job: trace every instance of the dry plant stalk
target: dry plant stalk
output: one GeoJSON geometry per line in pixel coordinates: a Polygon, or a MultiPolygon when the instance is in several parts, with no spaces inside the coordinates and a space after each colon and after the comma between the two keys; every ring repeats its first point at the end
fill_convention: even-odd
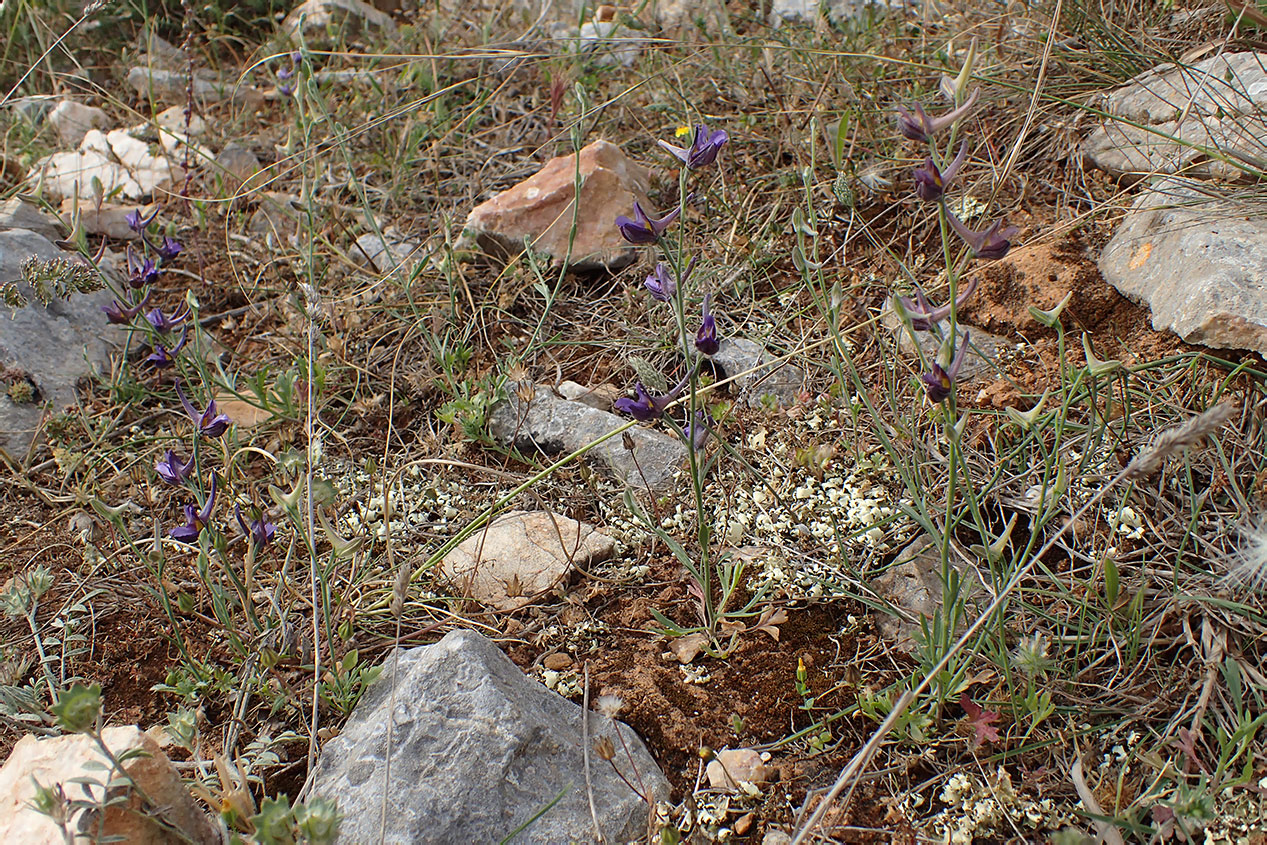
{"type": "Polygon", "coordinates": [[[1200,443],[1203,438],[1219,429],[1231,419],[1235,410],[1231,402],[1223,402],[1210,408],[1185,422],[1164,431],[1125,468],[1123,475],[1124,481],[1134,481],[1148,478],[1160,469],[1166,460],[1183,450],[1200,443]]]}

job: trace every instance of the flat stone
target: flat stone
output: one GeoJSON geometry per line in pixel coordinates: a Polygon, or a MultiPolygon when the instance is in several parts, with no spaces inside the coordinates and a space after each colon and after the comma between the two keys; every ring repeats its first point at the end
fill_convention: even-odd
{"type": "MultiPolygon", "coordinates": [[[[581,708],[528,678],[486,637],[460,629],[429,646],[396,650],[386,657],[383,674],[368,688],[340,734],[325,745],[313,774],[313,795],[335,799],[343,816],[337,843],[497,843],[545,809],[544,813],[513,839],[517,843],[586,843],[595,841],[585,774],[581,708]],[[391,732],[390,772],[386,766],[389,728],[391,732]]],[[[593,807],[606,842],[644,841],[650,806],[589,749],[593,807]]],[[[656,801],[669,796],[667,781],[632,728],[592,711],[588,715],[590,745],[606,736],[616,749],[615,765],[633,785],[642,784],[656,801]]]]}
{"type": "Polygon", "coordinates": [[[725,749],[717,753],[715,758],[707,764],[706,773],[711,787],[731,792],[741,792],[741,783],[759,785],[768,782],[769,772],[760,754],[753,749],[725,749]]]}
{"type": "MultiPolygon", "coordinates": [[[[548,388],[509,384],[507,398],[495,406],[489,415],[489,430],[492,436],[504,445],[513,444],[522,449],[539,450],[549,455],[571,454],[629,422],[626,418],[558,397],[548,388]],[[521,388],[533,398],[526,402],[519,394],[521,388]]],[[[643,426],[636,426],[628,430],[634,444],[633,454],[624,449],[622,436],[612,437],[590,449],[583,459],[595,462],[607,473],[629,486],[637,488],[649,487],[658,492],[669,490],[688,457],[685,445],[677,438],[643,426]]]]}
{"type": "Polygon", "coordinates": [[[591,388],[569,380],[565,380],[558,385],[558,392],[566,399],[584,404],[599,410],[607,411],[613,407],[613,403],[620,395],[619,391],[611,385],[603,384],[591,388]]]}
{"type": "MultiPolygon", "coordinates": [[[[40,427],[46,404],[54,413],[75,402],[75,384],[89,373],[89,368],[108,368],[112,341],[121,336],[114,327],[108,325],[100,309],[111,302],[113,297],[108,291],[72,295],[68,300],[54,300],[47,308],[34,298],[29,287],[20,282],[18,288],[30,301],[10,316],[0,311],[0,370],[21,374],[29,378],[36,388],[36,402],[17,404],[6,395],[0,395],[0,447],[17,458],[25,455],[40,427]]],[[[38,234],[23,229],[0,232],[0,279],[13,280],[21,278],[21,264],[31,255],[46,259],[72,257],[38,234]]]]}
{"type": "Polygon", "coordinates": [[[900,11],[910,7],[909,0],[826,0],[773,0],[769,15],[770,26],[778,27],[786,23],[812,24],[821,20],[837,26],[872,15],[881,15],[895,10],[900,11]]]}
{"type": "Polygon", "coordinates": [[[110,119],[104,110],[67,100],[63,100],[56,105],[47,117],[48,122],[53,126],[62,142],[71,147],[79,145],[88,130],[105,128],[110,119]]]}
{"type": "MultiPolygon", "coordinates": [[[[126,795],[128,799],[111,805],[104,813],[103,827],[99,829],[97,815],[83,808],[72,813],[67,827],[76,842],[95,842],[101,838],[138,845],[166,845],[177,840],[153,821],[153,813],[161,807],[163,818],[195,843],[220,843],[215,824],[198,806],[156,740],[135,726],[104,728],[101,739],[116,757],[134,754],[122,764],[125,773],[153,803],[146,807],[136,790],[130,791],[116,780],[110,788],[110,795],[126,795]]],[[[0,772],[0,841],[28,845],[62,845],[66,841],[58,825],[32,807],[37,782],[42,788],[62,785],[67,797],[101,802],[106,799],[107,764],[99,746],[87,735],[76,734],[40,739],[27,734],[17,742],[0,772]],[[85,780],[72,783],[73,777],[85,780]]]]}
{"type": "Polygon", "coordinates": [[[5,104],[10,109],[29,123],[34,124],[43,118],[61,101],[61,97],[51,94],[40,94],[14,98],[5,104]]]}
{"type": "Polygon", "coordinates": [[[237,190],[261,170],[261,162],[254,152],[245,146],[236,142],[229,142],[214,159],[216,170],[225,181],[225,187],[233,191],[237,190]]]}
{"type": "MultiPolygon", "coordinates": [[[[185,104],[189,97],[190,77],[186,72],[174,71],[148,67],[133,67],[128,71],[127,82],[142,98],[164,105],[185,104]]],[[[232,81],[209,79],[196,73],[193,78],[193,99],[203,105],[228,101],[240,105],[263,102],[263,94],[252,86],[232,81]]]]}
{"type": "Polygon", "coordinates": [[[362,267],[369,267],[379,273],[399,271],[407,276],[422,258],[421,244],[400,237],[389,228],[381,237],[370,231],[359,236],[350,254],[353,260],[362,267]]]}
{"type": "Polygon", "coordinates": [[[651,212],[646,194],[649,184],[648,170],[627,157],[619,147],[601,139],[581,149],[579,162],[581,185],[579,212],[574,211],[577,164],[575,155],[555,157],[533,176],[477,206],[469,215],[464,228],[463,243],[475,245],[494,256],[503,259],[521,254],[527,237],[535,251],[561,263],[566,255],[574,216],[577,226],[569,264],[571,270],[619,269],[635,261],[637,250],[623,240],[615,223],[616,216],[632,214],[635,199],[651,212]]]}
{"type": "Polygon", "coordinates": [[[1267,124],[1261,116],[1267,109],[1267,53],[1241,52],[1209,57],[1190,66],[1161,65],[1139,75],[1105,96],[1104,111],[1111,117],[1091,133],[1082,145],[1083,154],[1097,167],[1118,176],[1140,176],[1152,173],[1177,173],[1196,178],[1231,180],[1247,178],[1246,171],[1234,165],[1239,155],[1260,170],[1267,170],[1267,124]],[[1192,146],[1215,148],[1233,157],[1231,164],[1192,146]]]}
{"type": "MultiPolygon", "coordinates": [[[[116,240],[139,240],[141,236],[128,225],[127,216],[134,211],[140,211],[144,218],[153,212],[154,206],[147,206],[140,209],[135,205],[123,205],[112,203],[97,203],[89,201],[78,203],[79,224],[88,234],[103,235],[116,240]]],[[[67,197],[62,201],[61,211],[65,219],[72,220],[75,211],[76,203],[74,197],[67,197]]]]}
{"type": "MultiPolygon", "coordinates": [[[[872,586],[878,595],[893,605],[893,610],[880,607],[872,609],[872,617],[882,635],[902,651],[913,652],[918,646],[918,639],[921,634],[920,617],[931,618],[941,611],[945,598],[939,549],[925,536],[921,536],[900,552],[891,566],[872,581],[872,586]]],[[[965,619],[959,620],[961,630],[975,614],[975,605],[984,595],[984,589],[975,570],[955,560],[952,549],[952,565],[961,577],[960,595],[966,600],[965,619]]]]}
{"type": "Polygon", "coordinates": [[[563,516],[544,511],[530,512],[515,511],[502,516],[451,551],[440,564],[440,573],[453,585],[455,594],[504,611],[513,611],[533,603],[542,595],[565,581],[576,564],[585,569],[611,557],[616,541],[590,526],[563,516]]]}
{"type": "Polygon", "coordinates": [[[793,405],[804,386],[805,371],[798,366],[787,363],[778,363],[776,357],[769,354],[762,345],[748,339],[726,337],[721,340],[718,352],[710,358],[724,378],[734,378],[731,389],[737,390],[742,400],[750,407],[761,407],[768,401],[766,397],[772,398],[777,406],[793,405]]]}
{"type": "Polygon", "coordinates": [[[0,203],[0,230],[17,229],[24,229],[34,232],[50,241],[62,238],[65,234],[58,220],[47,214],[38,207],[17,197],[12,198],[0,203]]]}
{"type": "Polygon", "coordinates": [[[206,122],[201,116],[194,114],[190,116],[187,123],[185,112],[186,105],[174,105],[165,109],[154,117],[154,123],[163,130],[181,136],[198,137],[206,132],[206,122]]]}
{"type": "Polygon", "coordinates": [[[363,38],[371,35],[392,36],[396,34],[397,28],[391,16],[360,0],[305,0],[286,17],[280,28],[292,39],[302,35],[305,41],[335,42],[350,38],[363,38]]]}
{"type": "Polygon", "coordinates": [[[1255,215],[1246,201],[1211,199],[1207,194],[1177,178],[1167,178],[1140,195],[1099,258],[1099,266],[1105,280],[1134,302],[1151,308],[1153,329],[1171,330],[1187,342],[1217,348],[1248,349],[1267,356],[1267,219],[1255,215]]]}

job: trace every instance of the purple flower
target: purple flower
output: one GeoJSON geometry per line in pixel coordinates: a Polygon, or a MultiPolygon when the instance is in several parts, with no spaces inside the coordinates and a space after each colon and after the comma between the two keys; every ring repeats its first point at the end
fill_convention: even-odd
{"type": "Polygon", "coordinates": [[[634,219],[622,215],[617,217],[615,222],[624,238],[630,243],[638,245],[655,243],[663,233],[678,217],[681,208],[676,208],[663,217],[658,219],[649,217],[639,203],[634,201],[634,219]]]}
{"type": "Polygon", "coordinates": [[[157,208],[147,217],[143,217],[139,209],[134,210],[125,216],[125,220],[131,230],[139,234],[143,234],[150,224],[155,218],[158,212],[157,208]]]}
{"type": "Polygon", "coordinates": [[[215,500],[217,488],[217,476],[213,470],[211,477],[210,490],[207,498],[203,506],[200,510],[191,505],[184,505],[186,524],[169,530],[168,536],[180,542],[191,543],[195,541],[202,530],[209,522],[215,500]]]}
{"type": "Polygon", "coordinates": [[[897,107],[899,115],[897,123],[899,132],[906,138],[920,142],[927,142],[930,137],[947,128],[966,115],[975,104],[979,95],[979,89],[974,89],[965,102],[957,108],[940,117],[934,118],[928,115],[920,103],[913,104],[916,115],[901,106],[897,107]]]}
{"type": "Polygon", "coordinates": [[[194,468],[194,459],[192,455],[186,463],[182,464],[174,452],[175,451],[168,449],[160,460],[156,461],[155,468],[158,475],[166,482],[173,485],[181,485],[189,478],[194,468]]]}
{"type": "MultiPolygon", "coordinates": [[[[647,276],[644,285],[653,299],[665,303],[672,301],[678,286],[668,266],[662,262],[658,262],[653,274],[647,276]]],[[[690,261],[682,277],[683,285],[689,278],[698,262],[698,256],[694,256],[690,261]]]]}
{"type": "Polygon", "coordinates": [[[179,382],[176,382],[175,388],[187,414],[194,423],[200,435],[209,438],[214,438],[223,434],[232,422],[227,415],[217,413],[215,400],[210,401],[205,411],[199,412],[184,393],[179,382]]]}
{"type": "Polygon", "coordinates": [[[658,142],[660,146],[683,162],[690,169],[697,169],[711,164],[715,161],[720,150],[728,140],[728,134],[723,130],[709,131],[705,125],[695,125],[692,142],[689,148],[682,148],[663,141],[658,142]]]}
{"type": "Polygon", "coordinates": [[[615,410],[629,415],[642,422],[648,422],[659,418],[667,407],[681,392],[689,382],[691,374],[688,372],[687,376],[665,395],[656,397],[649,395],[641,382],[635,384],[636,399],[621,397],[612,404],[615,410]]]}
{"type": "Polygon", "coordinates": [[[172,262],[183,250],[183,245],[168,236],[164,236],[162,243],[156,249],[157,253],[164,263],[172,262]]]}
{"type": "Polygon", "coordinates": [[[294,92],[295,88],[291,81],[295,76],[298,69],[298,65],[302,58],[301,53],[296,51],[290,54],[290,68],[282,68],[276,71],[276,77],[282,84],[278,84],[278,92],[284,96],[289,96],[294,92]]]}
{"type": "Polygon", "coordinates": [[[235,502],[234,509],[235,518],[244,535],[248,537],[255,548],[260,548],[266,545],[273,539],[277,527],[262,514],[259,518],[255,519],[248,525],[239,506],[235,502]]]}
{"type": "Polygon", "coordinates": [[[652,298],[660,302],[669,302],[675,294],[677,285],[668,268],[663,262],[658,262],[653,274],[647,276],[644,284],[652,298]]]}
{"type": "Polygon", "coordinates": [[[710,356],[716,354],[720,346],[716,326],[716,321],[710,310],[711,300],[711,293],[707,293],[704,298],[702,306],[702,321],[695,340],[695,346],[703,355],[710,356]]]}
{"type": "Polygon", "coordinates": [[[928,398],[935,403],[940,403],[944,401],[950,396],[957,377],[965,359],[969,344],[970,332],[965,332],[960,346],[948,368],[943,368],[940,363],[934,362],[931,370],[921,376],[928,398]]]}
{"type": "Polygon", "coordinates": [[[146,319],[157,332],[169,334],[178,329],[191,314],[189,307],[182,313],[168,317],[160,308],[156,307],[145,314],[146,319]]]}
{"type": "Polygon", "coordinates": [[[710,415],[704,409],[699,409],[695,412],[694,419],[687,425],[687,435],[696,450],[702,448],[706,443],[714,422],[710,415]]]}
{"type": "Polygon", "coordinates": [[[129,274],[129,283],[135,290],[152,284],[157,280],[159,273],[158,269],[152,260],[147,257],[143,259],[136,254],[131,244],[129,244],[126,251],[129,274]]]}
{"type": "Polygon", "coordinates": [[[954,230],[969,246],[976,257],[991,260],[1003,258],[1011,248],[1011,239],[1020,231],[1016,226],[1003,227],[1003,220],[993,221],[986,229],[979,232],[971,230],[952,213],[947,212],[949,223],[954,230]]]}
{"type": "Polygon", "coordinates": [[[142,311],[149,298],[149,290],[140,301],[131,306],[127,306],[115,299],[110,305],[100,307],[106,316],[109,323],[113,324],[128,325],[142,311]]]}
{"type": "Polygon", "coordinates": [[[169,349],[164,344],[154,344],[153,353],[145,358],[146,362],[158,369],[165,369],[171,367],[174,363],[174,355],[182,350],[186,343],[188,334],[188,327],[185,327],[177,344],[169,349]]]}
{"type": "MultiPolygon", "coordinates": [[[[952,308],[950,303],[935,308],[931,305],[921,289],[916,287],[916,303],[905,297],[896,298],[902,309],[909,316],[912,328],[917,331],[930,331],[934,325],[939,324],[950,315],[952,308]]],[[[973,277],[954,300],[954,310],[960,309],[975,290],[979,280],[973,277]]]]}
{"type": "Polygon", "coordinates": [[[968,145],[966,141],[961,145],[958,155],[944,171],[939,170],[932,157],[927,158],[923,166],[915,170],[913,175],[916,182],[916,194],[921,200],[933,202],[941,199],[947,187],[957,174],[967,157],[968,145]]]}

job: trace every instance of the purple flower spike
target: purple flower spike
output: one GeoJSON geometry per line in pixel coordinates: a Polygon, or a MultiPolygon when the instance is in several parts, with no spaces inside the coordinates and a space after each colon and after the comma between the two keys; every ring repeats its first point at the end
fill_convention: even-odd
{"type": "Polygon", "coordinates": [[[667,303],[674,297],[677,285],[665,263],[661,262],[656,265],[654,273],[647,276],[644,284],[651,297],[657,301],[667,303]]]}
{"type": "Polygon", "coordinates": [[[232,422],[226,414],[218,414],[215,401],[211,399],[205,411],[199,412],[184,393],[179,382],[177,382],[175,388],[187,414],[194,423],[200,435],[209,438],[218,437],[224,433],[232,422]]]}
{"type": "Polygon", "coordinates": [[[178,541],[186,543],[193,543],[197,538],[203,529],[209,522],[216,496],[217,486],[217,476],[213,470],[211,477],[210,489],[206,501],[200,510],[196,510],[193,505],[185,505],[184,510],[187,524],[168,530],[168,536],[178,541]]]}
{"type": "Polygon", "coordinates": [[[146,319],[157,332],[169,334],[180,328],[191,312],[188,306],[183,313],[168,317],[160,308],[156,307],[145,314],[146,319]]]}
{"type": "Polygon", "coordinates": [[[171,367],[174,363],[174,355],[180,352],[187,342],[188,330],[187,325],[183,330],[179,341],[169,349],[161,344],[155,344],[153,353],[146,358],[146,362],[158,369],[165,369],[171,367]]]}
{"type": "Polygon", "coordinates": [[[256,549],[261,548],[269,543],[275,535],[276,526],[263,515],[253,521],[248,525],[239,506],[235,502],[234,509],[235,518],[244,535],[249,538],[252,544],[256,549]]]}
{"type": "Polygon", "coordinates": [[[634,201],[634,219],[623,215],[617,217],[615,222],[625,240],[633,244],[640,245],[656,243],[663,233],[678,217],[681,208],[676,208],[661,218],[657,219],[648,216],[637,201],[634,201]]]}
{"type": "Polygon", "coordinates": [[[1002,220],[993,221],[986,229],[979,232],[970,229],[952,213],[947,212],[950,225],[955,231],[969,246],[976,257],[991,260],[999,259],[1005,256],[1011,247],[1011,239],[1020,231],[1015,225],[1004,228],[1002,220]]]}
{"type": "Polygon", "coordinates": [[[717,332],[715,319],[710,310],[711,300],[711,293],[705,295],[702,307],[702,322],[695,340],[695,346],[703,355],[710,356],[716,354],[720,346],[717,332]]]}
{"type": "Polygon", "coordinates": [[[921,375],[928,398],[935,403],[944,402],[950,395],[967,353],[969,345],[970,332],[965,332],[960,346],[949,366],[949,369],[943,368],[940,363],[934,362],[931,371],[921,375]]]}
{"type": "Polygon", "coordinates": [[[137,289],[153,284],[157,280],[159,273],[158,269],[152,260],[147,257],[143,259],[135,253],[131,244],[129,244],[126,251],[129,274],[129,283],[133,289],[137,289]]]}
{"type": "MultiPolygon", "coordinates": [[[[898,297],[899,302],[911,320],[912,328],[917,331],[930,331],[934,325],[939,324],[950,315],[952,307],[949,303],[935,308],[931,305],[921,289],[916,288],[916,303],[906,297],[898,297]]],[[[965,286],[955,299],[954,310],[961,309],[977,287],[979,279],[974,276],[965,286]]]]}
{"type": "Polygon", "coordinates": [[[147,217],[143,217],[139,209],[134,210],[125,216],[125,220],[131,230],[142,235],[157,215],[158,211],[157,208],[147,217]]]}
{"type": "Polygon", "coordinates": [[[701,124],[695,127],[691,146],[685,149],[662,141],[658,142],[660,146],[683,162],[690,169],[696,169],[710,165],[715,161],[720,150],[728,140],[728,134],[723,130],[708,131],[707,127],[701,124]]]}
{"type": "Polygon", "coordinates": [[[915,103],[913,107],[915,114],[900,106],[896,108],[899,115],[897,123],[898,130],[906,138],[923,143],[927,142],[932,136],[946,129],[965,116],[977,101],[981,89],[975,89],[962,105],[941,117],[933,118],[928,115],[921,104],[915,103]]]}
{"type": "Polygon", "coordinates": [[[965,142],[961,145],[958,155],[944,171],[940,171],[931,157],[927,159],[922,167],[915,170],[913,174],[916,182],[916,194],[921,200],[932,202],[940,200],[966,160],[969,145],[965,142]]]}
{"type": "Polygon", "coordinates": [[[164,236],[162,243],[157,247],[156,251],[164,263],[172,262],[183,250],[183,245],[170,237],[164,236]]]}
{"type": "Polygon", "coordinates": [[[127,306],[115,299],[109,306],[102,306],[101,310],[105,313],[108,322],[112,324],[127,325],[142,311],[149,298],[149,291],[147,291],[143,298],[132,306],[127,306]]]}
{"type": "Polygon", "coordinates": [[[184,483],[190,476],[194,468],[194,459],[192,455],[187,462],[182,464],[174,451],[169,449],[160,460],[156,461],[155,468],[158,475],[167,483],[178,486],[184,483]]]}

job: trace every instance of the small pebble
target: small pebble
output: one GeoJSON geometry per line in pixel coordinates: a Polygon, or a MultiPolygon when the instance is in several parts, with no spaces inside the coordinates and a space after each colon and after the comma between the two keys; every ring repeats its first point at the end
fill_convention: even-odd
{"type": "Polygon", "coordinates": [[[571,667],[574,662],[570,655],[561,652],[558,652],[547,655],[543,660],[543,664],[546,669],[554,671],[562,671],[571,667]]]}

